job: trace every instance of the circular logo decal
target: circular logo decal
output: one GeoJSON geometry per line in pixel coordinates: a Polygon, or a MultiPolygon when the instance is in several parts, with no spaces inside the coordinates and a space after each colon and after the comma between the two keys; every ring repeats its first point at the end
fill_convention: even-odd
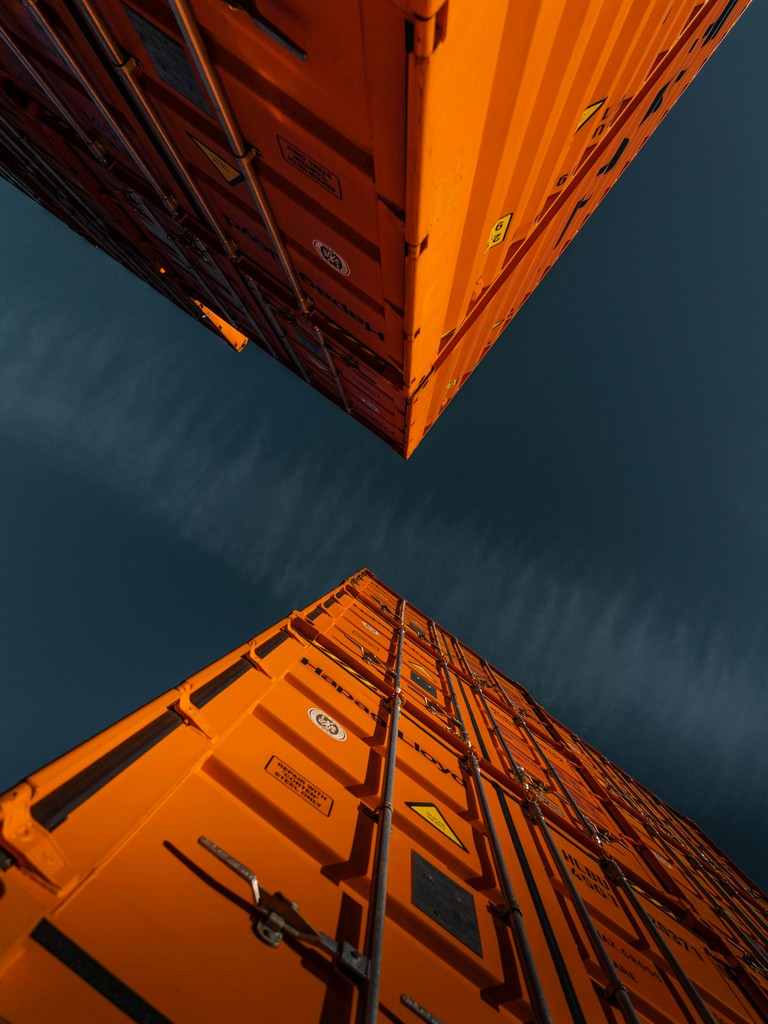
{"type": "Polygon", "coordinates": [[[325,732],[332,738],[338,741],[343,741],[347,738],[345,730],[331,717],[319,709],[315,708],[310,708],[308,714],[312,722],[319,728],[325,732]]]}
{"type": "Polygon", "coordinates": [[[344,276],[350,275],[350,268],[344,259],[332,248],[325,243],[319,240],[313,240],[313,246],[317,254],[336,271],[344,276]]]}

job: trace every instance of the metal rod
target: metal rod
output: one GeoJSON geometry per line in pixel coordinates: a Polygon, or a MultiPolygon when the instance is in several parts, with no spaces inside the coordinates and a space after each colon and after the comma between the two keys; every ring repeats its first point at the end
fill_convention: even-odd
{"type": "Polygon", "coordinates": [[[514,717],[515,724],[522,729],[544,762],[547,772],[555,781],[585,832],[593,839],[601,843],[600,834],[584,814],[567,786],[532,732],[528,726],[523,715],[518,712],[514,717]]]}
{"type": "Polygon", "coordinates": [[[262,313],[276,335],[283,348],[299,371],[304,380],[308,382],[308,375],[302,363],[298,358],[287,334],[275,316],[267,299],[255,279],[250,274],[244,274],[244,278],[262,313]]]}
{"type": "Polygon", "coordinates": [[[116,237],[102,235],[99,230],[104,226],[102,221],[95,217],[92,210],[72,186],[67,179],[59,177],[50,164],[42,161],[40,155],[25,136],[0,111],[0,123],[8,134],[4,137],[6,145],[24,166],[34,168],[38,177],[46,183],[50,194],[77,222],[85,232],[96,237],[100,246],[113,258],[128,265],[133,273],[159,289],[170,298],[170,293],[162,288],[160,281],[149,281],[145,265],[140,265],[134,252],[119,244],[116,237]]]}
{"type": "MultiPolygon", "coordinates": [[[[742,922],[745,928],[755,928],[754,922],[732,897],[725,885],[715,876],[708,872],[704,875],[726,900],[731,908],[742,922]]],[[[749,934],[742,932],[743,936],[752,951],[764,965],[768,966],[768,956],[763,948],[755,941],[753,941],[749,934]]]]}
{"type": "MultiPolygon", "coordinates": [[[[565,863],[536,797],[531,792],[523,770],[514,757],[487,701],[482,688],[478,683],[476,690],[486,714],[518,780],[525,788],[527,795],[527,803],[535,823],[540,829],[562,881],[568,891],[598,961],[609,982],[605,994],[610,1001],[615,1000],[627,1024],[640,1024],[628,991],[619,976],[569,870],[565,863]]],[[[491,679],[498,685],[492,674],[491,679]]]]}
{"type": "Polygon", "coordinates": [[[377,836],[374,857],[374,880],[366,949],[370,962],[370,971],[366,986],[362,1022],[366,1024],[376,1024],[379,1013],[379,1000],[386,906],[389,857],[392,827],[393,801],[399,721],[402,704],[401,673],[405,626],[404,621],[406,602],[401,600],[397,655],[393,692],[390,702],[389,732],[385,760],[385,779],[378,814],[377,836]]]}
{"type": "Polygon", "coordinates": [[[511,928],[522,966],[534,1015],[539,1024],[552,1024],[552,1019],[530,945],[524,923],[522,909],[516,897],[487,799],[480,770],[479,762],[468,733],[451,674],[434,622],[430,621],[429,625],[435,647],[440,655],[440,660],[450,693],[461,736],[466,746],[465,768],[472,778],[501,891],[506,905],[501,916],[511,928]]]}
{"type": "Polygon", "coordinates": [[[174,168],[218,238],[230,259],[236,257],[239,251],[236,243],[223,228],[212,208],[187,170],[185,161],[137,79],[142,69],[139,62],[123,50],[113,33],[94,6],[92,0],[74,0],[107,54],[114,68],[123,77],[128,88],[156,135],[174,168]]]}
{"type": "Polygon", "coordinates": [[[312,329],[320,345],[327,365],[344,408],[349,415],[352,411],[341,383],[341,378],[327,345],[324,334],[316,324],[311,323],[312,329]]]}
{"type": "MultiPolygon", "coordinates": [[[[103,222],[94,217],[92,210],[64,178],[59,177],[49,164],[41,163],[40,155],[5,117],[0,112],[0,124],[11,136],[3,135],[6,146],[24,166],[34,168],[39,179],[47,183],[49,195],[73,217],[93,244],[97,244],[111,257],[129,268],[135,275],[166,296],[169,300],[177,302],[178,298],[172,291],[163,286],[161,277],[151,278],[147,271],[147,265],[140,262],[133,251],[119,242],[116,236],[102,234],[103,222]]],[[[38,197],[24,188],[29,196],[39,202],[38,197]]]]}
{"type": "MultiPolygon", "coordinates": [[[[178,209],[178,201],[165,189],[125,134],[72,52],[58,33],[41,7],[40,0],[25,0],[26,5],[101,114],[108,123],[123,147],[171,214],[175,214],[178,209]]],[[[76,0],[83,14],[100,37],[108,53],[119,52],[119,47],[96,13],[91,10],[90,0],[76,0]],[[103,38],[100,31],[103,26],[106,34],[103,38]]],[[[175,243],[163,229],[151,213],[151,218],[168,239],[177,254],[181,255],[175,243]]],[[[246,308],[232,290],[225,278],[225,283],[236,302],[247,313],[246,308]]],[[[182,166],[181,171],[186,180],[188,176],[182,166]]],[[[133,59],[126,58],[125,65],[133,59]]],[[[186,264],[186,259],[182,256],[182,262],[186,264]]],[[[207,285],[202,287],[207,293],[207,285]]],[[[196,273],[196,280],[201,281],[196,273]]]]}
{"type": "Polygon", "coordinates": [[[768,956],[752,938],[733,920],[726,910],[721,900],[725,902],[739,919],[744,928],[754,927],[749,918],[745,916],[731,898],[727,890],[711,872],[701,870],[701,860],[693,852],[671,815],[668,821],[662,820],[656,809],[650,806],[638,789],[635,797],[644,814],[646,827],[658,841],[667,855],[671,857],[685,873],[693,887],[701,897],[705,899],[718,917],[725,921],[738,941],[747,945],[758,959],[768,966],[768,956]],[[683,864],[676,851],[664,839],[663,833],[657,826],[670,831],[684,847],[687,853],[688,865],[683,864]]]}
{"type": "MultiPolygon", "coordinates": [[[[747,944],[755,956],[765,964],[768,964],[768,957],[765,952],[744,929],[754,928],[758,935],[762,931],[755,923],[730,897],[727,891],[711,872],[702,871],[698,878],[694,871],[700,869],[699,858],[691,850],[687,840],[673,815],[666,821],[661,821],[656,809],[650,806],[643,796],[639,788],[631,787],[635,794],[629,798],[638,806],[646,828],[654,834],[668,855],[672,857],[678,865],[683,866],[677,852],[664,840],[663,835],[656,826],[660,825],[670,831],[685,849],[687,858],[694,872],[686,871],[687,876],[699,894],[704,896],[719,918],[724,919],[738,940],[747,944]],[[743,929],[727,914],[719,901],[720,897],[724,899],[742,923],[743,929]],[[705,883],[709,884],[717,892],[711,893],[705,883]]],[[[591,760],[598,768],[610,787],[616,782],[604,764],[596,759],[588,747],[580,744],[591,760]]]]}
{"type": "MultiPolygon", "coordinates": [[[[40,0],[25,0],[26,4],[51,42],[68,65],[91,100],[108,123],[125,150],[171,214],[175,214],[178,209],[178,201],[165,189],[125,134],[72,52],[58,33],[41,7],[40,0]]],[[[121,53],[118,45],[88,0],[76,0],[84,16],[98,36],[110,56],[121,53]]],[[[168,236],[154,216],[147,210],[149,217],[167,238],[184,265],[187,261],[172,238],[168,236]]],[[[134,84],[129,74],[138,65],[124,54],[125,59],[119,69],[128,75],[129,83],[134,84]]],[[[231,287],[230,283],[222,275],[222,282],[237,305],[247,314],[247,309],[231,287]]],[[[204,207],[207,205],[180,163],[178,167],[185,181],[191,184],[195,197],[201,199],[204,207]]],[[[203,294],[207,295],[207,286],[193,270],[193,275],[203,289],[203,294]]],[[[207,257],[202,243],[198,241],[203,250],[203,258],[221,273],[216,264],[207,257]]],[[[227,241],[226,236],[215,223],[212,225],[223,242],[227,241]]],[[[238,319],[227,313],[230,319],[238,319]]]]}
{"type": "Polygon", "coordinates": [[[602,865],[606,876],[622,890],[669,965],[702,1020],[707,1024],[716,1024],[715,1020],[693,984],[641,903],[618,863],[612,857],[604,856],[602,865]]]}
{"type": "Polygon", "coordinates": [[[733,921],[720,900],[724,901],[739,918],[746,927],[751,927],[734,904],[727,891],[710,872],[704,871],[698,876],[696,872],[701,868],[700,859],[693,854],[687,842],[672,820],[662,821],[654,808],[650,807],[638,790],[636,797],[645,814],[646,829],[656,838],[665,851],[685,872],[692,886],[697,892],[699,896],[705,899],[718,917],[725,921],[739,942],[746,943],[758,958],[768,965],[768,957],[737,924],[733,921]],[[683,864],[676,851],[664,839],[663,833],[657,826],[670,831],[684,847],[687,852],[688,865],[683,864]],[[716,892],[710,892],[710,885],[716,892]]]}
{"type": "MultiPolygon", "coordinates": [[[[256,153],[252,146],[247,146],[235,115],[217,72],[208,53],[195,17],[188,0],[167,0],[189,49],[232,152],[237,161],[255,204],[269,235],[300,312],[307,317],[311,316],[314,304],[302,287],[265,192],[253,165],[256,153]]],[[[345,411],[351,414],[351,408],[341,383],[341,379],[323,333],[318,326],[311,324],[345,411]]]]}
{"type": "Polygon", "coordinates": [[[250,191],[276,250],[281,264],[302,313],[309,316],[313,307],[312,302],[304,292],[284,244],[264,191],[252,167],[252,161],[255,153],[252,147],[247,148],[235,116],[217,73],[208,54],[193,13],[187,0],[169,0],[169,4],[188,46],[232,151],[239,164],[250,191]]]}
{"type": "MultiPolygon", "coordinates": [[[[607,878],[617,884],[624,892],[663,956],[666,960],[701,1018],[707,1024],[716,1024],[713,1018],[697,990],[641,904],[618,863],[614,858],[604,853],[601,859],[601,866],[607,878]]],[[[580,811],[568,788],[541,749],[525,723],[523,723],[526,732],[549,767],[572,807],[576,809],[583,828],[592,840],[602,847],[602,842],[599,835],[580,811]]]]}
{"type": "MultiPolygon", "coordinates": [[[[119,42],[94,6],[92,0],[74,0],[102,46],[116,71],[122,75],[128,88],[192,198],[218,238],[227,256],[232,260],[240,253],[237,244],[229,235],[186,167],[186,162],[143,89],[138,78],[141,69],[139,63],[123,50],[119,42]]],[[[257,327],[241,298],[235,293],[229,280],[221,271],[215,259],[211,258],[202,242],[196,238],[196,244],[206,262],[216,273],[224,288],[245,316],[245,321],[252,327],[257,327]]],[[[304,378],[308,380],[306,372],[295,354],[289,348],[289,354],[304,378]]],[[[248,281],[249,275],[243,274],[246,286],[251,290],[248,281]]],[[[282,333],[278,330],[279,339],[282,333]]]]}
{"type": "Polygon", "coordinates": [[[0,24],[0,38],[11,51],[16,59],[33,79],[37,87],[45,96],[88,148],[90,148],[97,160],[102,164],[106,163],[105,147],[83,130],[73,112],[61,97],[57,96],[29,59],[16,45],[4,28],[0,24]]]}
{"type": "Polygon", "coordinates": [[[165,189],[130,141],[79,64],[76,58],[41,8],[40,0],[25,0],[26,5],[61,56],[65,61],[91,100],[109,124],[125,150],[140,169],[146,179],[171,211],[177,209],[178,203],[165,189]]]}

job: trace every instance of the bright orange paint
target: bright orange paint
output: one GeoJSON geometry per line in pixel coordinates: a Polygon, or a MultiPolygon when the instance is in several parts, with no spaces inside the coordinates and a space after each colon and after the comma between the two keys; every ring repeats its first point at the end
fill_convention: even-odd
{"type": "Polygon", "coordinates": [[[408,457],[742,13],[749,0],[522,0],[479,3],[469,0],[355,0],[275,2],[230,4],[215,0],[48,0],[38,5],[6,5],[0,18],[5,101],[6,172],[54,212],[190,313],[200,301],[239,335],[248,336],[408,457]],[[187,6],[241,139],[229,141],[172,9],[187,6]],[[97,109],[61,52],[61,42],[106,108],[97,109]],[[251,173],[275,222],[273,237],[246,178],[251,173]],[[60,44],[40,24],[41,13],[52,21],[60,44]],[[143,100],[128,104],[124,88],[140,89],[143,100]],[[163,132],[175,151],[169,158],[157,140],[163,132]],[[300,293],[293,293],[281,245],[300,293]],[[97,32],[85,27],[88,14],[100,22],[97,32]],[[145,100],[152,114],[135,112],[145,100]]]}
{"type": "Polygon", "coordinates": [[[768,1009],[768,984],[751,948],[765,943],[766,898],[698,829],[549,716],[526,692],[364,570],[315,604],[292,615],[90,741],[27,779],[0,800],[0,1015],[14,1024],[95,1021],[295,1021],[299,1024],[356,1023],[367,982],[311,937],[322,931],[330,945],[367,956],[373,869],[398,661],[400,613],[404,625],[399,678],[404,698],[396,754],[379,1020],[416,1021],[415,1003],[441,1022],[537,1021],[491,836],[479,802],[484,792],[552,1021],[611,1021],[623,1020],[585,927],[591,921],[642,1023],[677,1024],[700,1017],[649,928],[664,936],[696,998],[717,1021],[758,1024],[768,1009]],[[255,912],[252,883],[221,860],[211,843],[257,875],[261,911],[255,912]],[[459,711],[479,760],[480,788],[470,771],[459,711]],[[602,864],[607,855],[628,880],[624,890],[602,864]],[[280,917],[303,934],[269,943],[281,929],[280,917]],[[655,924],[645,925],[631,899],[655,924]],[[560,872],[547,834],[563,863],[560,872]],[[580,917],[575,892],[587,908],[580,917]]]}

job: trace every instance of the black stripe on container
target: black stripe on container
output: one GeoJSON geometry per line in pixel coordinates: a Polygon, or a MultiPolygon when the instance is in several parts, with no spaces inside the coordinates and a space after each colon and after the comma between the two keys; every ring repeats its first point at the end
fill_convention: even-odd
{"type": "Polygon", "coordinates": [[[332,605],[338,602],[336,597],[331,597],[323,603],[323,608],[328,608],[332,605]]]}
{"type": "Polygon", "coordinates": [[[309,620],[313,620],[317,618],[322,614],[327,614],[322,607],[318,606],[318,607],[308,614],[307,617],[309,620]]]}
{"type": "Polygon", "coordinates": [[[173,1024],[170,1020],[155,1008],[47,920],[43,919],[31,933],[31,938],[72,971],[132,1020],[141,1024],[173,1024]]]}
{"type": "Polygon", "coordinates": [[[261,658],[265,657],[273,651],[286,640],[289,638],[289,634],[284,630],[280,630],[275,634],[254,650],[254,654],[261,658]]]}
{"type": "Polygon", "coordinates": [[[15,858],[6,850],[0,847],[0,870],[6,871],[16,864],[15,858]]]}
{"type": "Polygon", "coordinates": [[[252,667],[246,660],[240,659],[194,692],[190,697],[190,701],[196,708],[202,708],[252,667]]]}
{"type": "Polygon", "coordinates": [[[174,711],[167,710],[147,725],[32,806],[31,811],[32,817],[47,829],[53,830],[65,820],[69,813],[94,794],[181,724],[183,719],[174,711]]]}

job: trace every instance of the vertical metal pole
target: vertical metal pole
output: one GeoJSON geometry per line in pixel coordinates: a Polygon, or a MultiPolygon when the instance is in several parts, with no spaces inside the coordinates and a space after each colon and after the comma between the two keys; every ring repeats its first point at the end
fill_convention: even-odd
{"type": "Polygon", "coordinates": [[[518,780],[524,787],[527,794],[527,803],[535,823],[539,826],[562,881],[567,889],[600,965],[609,982],[605,993],[610,1002],[615,1000],[625,1020],[630,1024],[640,1024],[627,989],[620,978],[593,922],[590,914],[563,859],[537,800],[531,793],[524,771],[517,763],[497,722],[481,686],[477,685],[476,690],[486,713],[518,780]]]}
{"type": "Polygon", "coordinates": [[[578,819],[584,831],[592,838],[602,845],[598,831],[586,817],[576,802],[567,786],[528,726],[523,715],[518,710],[514,718],[515,723],[522,729],[544,762],[548,774],[555,779],[558,787],[578,819]]]}
{"type": "MultiPolygon", "coordinates": [[[[768,955],[751,937],[744,929],[754,928],[757,934],[761,934],[761,928],[755,926],[755,922],[736,905],[716,877],[707,872],[703,872],[703,881],[699,883],[696,874],[686,872],[693,886],[700,894],[704,895],[717,916],[725,920],[739,941],[744,941],[759,960],[768,966],[768,955]],[[723,897],[742,924],[743,928],[732,920],[717,900],[723,897]],[[716,892],[711,894],[703,885],[707,880],[716,892]]],[[[680,857],[664,840],[655,825],[662,824],[668,828],[677,839],[685,848],[692,868],[696,871],[699,867],[699,858],[691,851],[685,836],[681,832],[672,816],[668,822],[660,822],[658,814],[648,804],[638,789],[630,799],[638,806],[647,830],[653,830],[667,853],[682,867],[680,857]]],[[[597,766],[609,786],[614,786],[614,779],[603,764],[596,760],[591,751],[582,745],[593,764],[597,766]]]]}
{"type": "MultiPolygon", "coordinates": [[[[211,61],[191,7],[188,0],[167,0],[189,49],[233,154],[239,165],[257,209],[269,235],[300,312],[306,317],[310,316],[315,306],[302,287],[265,192],[253,166],[256,154],[253,147],[247,146],[234,113],[215,68],[211,61]]],[[[324,358],[345,411],[350,414],[351,409],[323,332],[313,323],[312,328],[323,353],[324,358]]]]}
{"type": "Polygon", "coordinates": [[[260,287],[252,276],[245,272],[244,277],[246,283],[262,313],[274,331],[282,347],[296,367],[304,380],[308,382],[308,376],[304,367],[298,358],[287,334],[278,321],[260,287]]]}
{"type": "Polygon", "coordinates": [[[389,733],[385,758],[385,777],[381,800],[378,810],[377,833],[373,866],[373,887],[366,950],[370,963],[370,971],[366,986],[362,1024],[376,1024],[379,1012],[379,1000],[386,908],[389,854],[392,828],[394,786],[400,713],[402,705],[401,670],[405,627],[404,622],[406,602],[401,599],[398,645],[393,694],[390,700],[389,733]]]}
{"type": "Polygon", "coordinates": [[[15,58],[33,79],[40,90],[90,150],[102,165],[106,162],[104,146],[81,128],[75,115],[66,103],[54,93],[49,84],[45,81],[31,61],[22,53],[0,24],[0,38],[11,51],[15,58]]]}
{"type": "MultiPolygon", "coordinates": [[[[138,67],[135,60],[125,55],[99,15],[93,8],[90,0],[76,0],[84,17],[98,37],[117,70],[125,76],[133,94],[152,124],[182,179],[219,238],[227,254],[232,257],[237,254],[237,246],[226,234],[186,169],[177,150],[154,113],[143,92],[133,79],[138,67]]],[[[108,123],[123,147],[172,215],[177,215],[178,201],[166,191],[115,119],[72,52],[41,8],[39,0],[25,0],[26,5],[78,80],[88,96],[108,123]]],[[[216,272],[222,285],[248,321],[250,314],[200,240],[195,240],[202,258],[210,268],[216,272]]],[[[170,244],[180,257],[183,264],[187,262],[172,237],[168,236],[170,244]]],[[[161,232],[163,227],[149,214],[161,232]]],[[[238,318],[227,312],[228,317],[238,322],[238,318]]],[[[200,283],[200,276],[193,271],[194,278],[200,283]]],[[[207,295],[207,285],[202,289],[207,295]]]]}
{"type": "Polygon", "coordinates": [[[717,1024],[700,995],[652,920],[644,909],[632,887],[617,862],[611,857],[605,856],[602,863],[603,869],[607,877],[621,888],[671,968],[700,1017],[707,1024],[717,1024]]]}
{"type": "Polygon", "coordinates": [[[684,870],[692,885],[707,902],[718,917],[725,921],[738,941],[746,943],[756,957],[768,967],[768,956],[737,923],[732,920],[721,901],[727,904],[745,928],[754,927],[740,909],[731,899],[730,895],[711,872],[703,871],[701,876],[697,876],[696,872],[700,867],[700,858],[693,853],[672,819],[667,822],[661,821],[658,814],[638,791],[635,795],[636,799],[644,814],[646,828],[654,834],[668,855],[684,870]],[[657,825],[668,828],[686,848],[692,871],[688,871],[675,851],[665,841],[657,825]],[[707,881],[716,892],[712,893],[706,885],[707,881]]]}
{"type": "MultiPolygon", "coordinates": [[[[607,877],[621,888],[661,953],[668,963],[704,1024],[717,1024],[713,1018],[697,990],[649,916],[644,909],[618,863],[611,857],[604,853],[600,864],[607,877]]],[[[602,847],[602,842],[597,832],[591,825],[578,807],[568,788],[540,747],[518,712],[517,718],[522,722],[523,727],[574,810],[575,810],[584,829],[592,840],[602,847]]]]}
{"type": "Polygon", "coordinates": [[[178,206],[177,201],[169,195],[130,141],[121,127],[116,121],[96,90],[79,65],[76,58],[40,7],[40,0],[24,0],[25,4],[81,85],[90,99],[110,126],[124,148],[154,190],[161,198],[170,211],[175,211],[178,206]]]}
{"type": "Polygon", "coordinates": [[[466,746],[465,762],[468,773],[472,777],[500,887],[506,904],[502,917],[511,927],[522,966],[532,1007],[538,1024],[553,1024],[523,921],[522,909],[516,898],[485,792],[477,756],[472,745],[444,652],[434,623],[429,621],[434,645],[439,652],[443,670],[449,689],[461,736],[466,746]]]}
{"type": "Polygon", "coordinates": [[[307,315],[311,312],[312,303],[303,290],[281,237],[262,187],[251,166],[255,150],[246,146],[236,118],[208,54],[194,15],[187,0],[169,0],[169,4],[189,49],[233,154],[237,159],[250,191],[276,250],[284,272],[302,312],[307,315]]]}
{"type": "MultiPolygon", "coordinates": [[[[228,234],[188,170],[184,159],[136,78],[141,70],[135,58],[126,54],[91,0],[74,0],[86,22],[104,50],[116,72],[120,74],[174,168],[176,173],[204,218],[217,236],[227,257],[233,261],[240,253],[237,244],[228,234]]],[[[75,64],[71,65],[83,85],[155,189],[159,192],[172,212],[178,208],[178,202],[171,197],[164,196],[148,168],[105,107],[100,103],[82,70],[75,64]]],[[[248,309],[203,243],[196,237],[195,244],[202,259],[243,315],[241,319],[224,309],[229,319],[244,326],[259,326],[252,323],[248,309]]],[[[207,285],[202,288],[207,295],[207,285]]],[[[213,301],[214,307],[221,304],[213,301]]],[[[40,0],[29,0],[31,4],[40,0]]]]}
{"type": "MultiPolygon", "coordinates": [[[[713,875],[707,872],[706,876],[710,880],[713,887],[718,890],[721,895],[726,901],[733,911],[739,918],[745,927],[754,928],[758,931],[751,916],[746,913],[732,898],[732,894],[720,880],[713,875]]],[[[743,936],[752,951],[763,964],[768,967],[768,955],[764,949],[745,932],[741,932],[743,936]]]]}

